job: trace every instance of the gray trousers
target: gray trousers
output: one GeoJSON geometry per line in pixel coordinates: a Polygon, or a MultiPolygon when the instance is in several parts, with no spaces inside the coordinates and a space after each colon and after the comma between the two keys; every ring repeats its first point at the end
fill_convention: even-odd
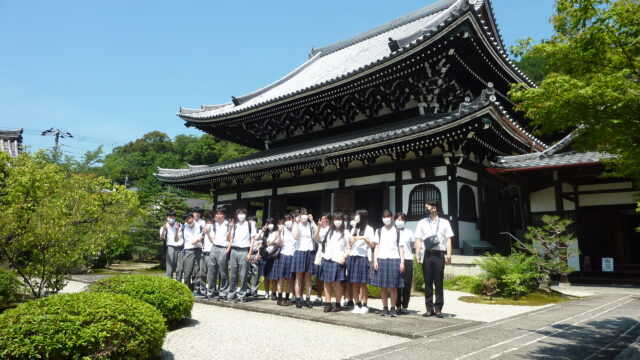
{"type": "Polygon", "coordinates": [[[260,282],[260,261],[254,261],[249,263],[248,285],[249,289],[248,291],[248,295],[252,294],[258,291],[259,286],[260,282]]]}
{"type": "Polygon", "coordinates": [[[199,276],[200,270],[199,268],[201,255],[202,253],[201,248],[194,248],[192,249],[185,249],[184,252],[183,264],[184,278],[184,282],[188,287],[192,291],[199,286],[199,276]]]}
{"type": "Polygon", "coordinates": [[[176,272],[176,280],[182,282],[183,268],[183,247],[167,246],[166,261],[166,276],[173,279],[173,273],[176,272]]]}
{"type": "Polygon", "coordinates": [[[208,274],[210,271],[209,267],[209,263],[210,253],[205,253],[203,250],[200,260],[199,266],[200,270],[199,275],[199,281],[197,289],[202,294],[211,295],[207,290],[207,284],[209,283],[208,278],[208,274]]]}
{"type": "Polygon", "coordinates": [[[226,297],[227,295],[229,284],[229,270],[226,249],[221,247],[213,246],[209,259],[207,278],[208,282],[207,289],[209,294],[207,295],[215,293],[217,279],[220,278],[220,283],[218,287],[218,297],[226,297]]]}
{"type": "Polygon", "coordinates": [[[232,247],[230,255],[230,269],[229,284],[227,297],[230,301],[235,298],[242,299],[246,297],[248,290],[248,286],[247,282],[248,278],[248,270],[249,264],[246,260],[246,256],[248,253],[248,249],[233,249],[232,247]],[[238,287],[238,281],[240,281],[239,290],[238,287]]]}

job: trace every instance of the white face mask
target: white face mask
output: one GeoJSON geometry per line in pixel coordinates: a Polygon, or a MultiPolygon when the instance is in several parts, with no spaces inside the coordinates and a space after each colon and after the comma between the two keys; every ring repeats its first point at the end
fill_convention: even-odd
{"type": "Polygon", "coordinates": [[[187,223],[187,225],[191,228],[193,228],[195,224],[195,222],[189,223],[191,224],[187,223]]]}
{"type": "Polygon", "coordinates": [[[290,220],[286,221],[285,220],[285,225],[287,228],[291,228],[293,224],[294,223],[290,220]]]}
{"type": "Polygon", "coordinates": [[[268,224],[268,225],[267,227],[269,231],[272,231],[274,228],[274,224],[268,224]]]}
{"type": "Polygon", "coordinates": [[[359,215],[356,215],[354,218],[354,220],[356,224],[360,222],[360,220],[361,220],[359,215]]]}
{"type": "Polygon", "coordinates": [[[256,222],[254,221],[250,221],[251,224],[255,226],[256,224],[256,222]]]}
{"type": "Polygon", "coordinates": [[[391,223],[391,218],[385,217],[386,218],[382,218],[382,221],[385,226],[390,225],[391,223]]]}
{"type": "Polygon", "coordinates": [[[350,226],[353,227],[355,227],[356,223],[356,222],[355,220],[351,220],[350,222],[350,226]]]}
{"type": "Polygon", "coordinates": [[[237,217],[239,221],[244,221],[246,218],[246,214],[238,214],[237,217]]]}
{"type": "Polygon", "coordinates": [[[343,223],[342,220],[334,220],[334,225],[337,229],[338,228],[343,225],[341,224],[343,223]]]}
{"type": "Polygon", "coordinates": [[[175,223],[176,219],[172,218],[168,218],[167,221],[169,224],[173,225],[175,223]]]}
{"type": "Polygon", "coordinates": [[[308,215],[301,215],[300,218],[301,222],[307,222],[309,218],[308,215]]]}
{"type": "Polygon", "coordinates": [[[403,229],[405,224],[405,221],[400,220],[396,220],[395,223],[396,227],[400,228],[398,229],[403,229]]]}

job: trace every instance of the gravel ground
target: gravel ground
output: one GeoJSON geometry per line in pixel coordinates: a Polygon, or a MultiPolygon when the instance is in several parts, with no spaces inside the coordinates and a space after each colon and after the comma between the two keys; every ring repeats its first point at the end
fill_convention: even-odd
{"type": "Polygon", "coordinates": [[[340,359],[409,341],[408,339],[378,334],[361,330],[309,321],[195,303],[191,317],[196,320],[189,326],[170,332],[167,336],[163,345],[164,359],[186,359],[190,360],[207,359],[271,359],[275,358],[294,359],[300,358],[311,359],[340,359]]]}

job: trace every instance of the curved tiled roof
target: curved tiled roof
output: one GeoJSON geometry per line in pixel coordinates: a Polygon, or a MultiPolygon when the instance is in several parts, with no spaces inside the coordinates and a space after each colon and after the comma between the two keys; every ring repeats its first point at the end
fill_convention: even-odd
{"type": "MultiPolygon", "coordinates": [[[[454,21],[469,8],[472,3],[477,11],[485,1],[471,0],[441,0],[422,9],[353,37],[319,49],[313,49],[309,60],[279,80],[263,88],[244,96],[234,97],[232,102],[213,106],[203,105],[201,109],[180,108],[178,115],[185,120],[199,122],[237,114],[325,86],[348,78],[385,62],[400,55],[422,43],[454,21]]],[[[510,65],[523,80],[534,86],[527,78],[510,63],[500,39],[490,38],[503,60],[510,65]]],[[[483,25],[485,32],[490,35],[488,26],[483,25]]]]}

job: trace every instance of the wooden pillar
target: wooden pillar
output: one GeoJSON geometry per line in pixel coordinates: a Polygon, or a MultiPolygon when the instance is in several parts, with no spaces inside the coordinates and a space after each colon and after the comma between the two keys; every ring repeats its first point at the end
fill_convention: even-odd
{"type": "Polygon", "coordinates": [[[448,213],[450,220],[451,226],[454,233],[454,236],[452,240],[452,249],[459,249],[459,243],[460,245],[459,236],[460,238],[458,219],[458,206],[457,175],[457,170],[456,166],[452,165],[447,165],[447,183],[448,205],[448,213]]]}
{"type": "Polygon", "coordinates": [[[398,169],[395,173],[395,202],[396,212],[400,212],[400,211],[404,212],[403,206],[402,191],[402,171],[398,169]]]}
{"type": "Polygon", "coordinates": [[[389,209],[389,183],[387,182],[383,182],[382,185],[382,206],[383,210],[388,209],[389,209]]]}
{"type": "Polygon", "coordinates": [[[555,200],[556,212],[558,212],[560,216],[563,216],[564,210],[563,194],[562,185],[562,181],[557,170],[556,169],[553,173],[554,186],[555,192],[555,200]]]}
{"type": "Polygon", "coordinates": [[[212,212],[213,210],[214,212],[218,205],[218,195],[217,188],[216,190],[213,186],[210,190],[210,194],[212,195],[212,212]]]}

